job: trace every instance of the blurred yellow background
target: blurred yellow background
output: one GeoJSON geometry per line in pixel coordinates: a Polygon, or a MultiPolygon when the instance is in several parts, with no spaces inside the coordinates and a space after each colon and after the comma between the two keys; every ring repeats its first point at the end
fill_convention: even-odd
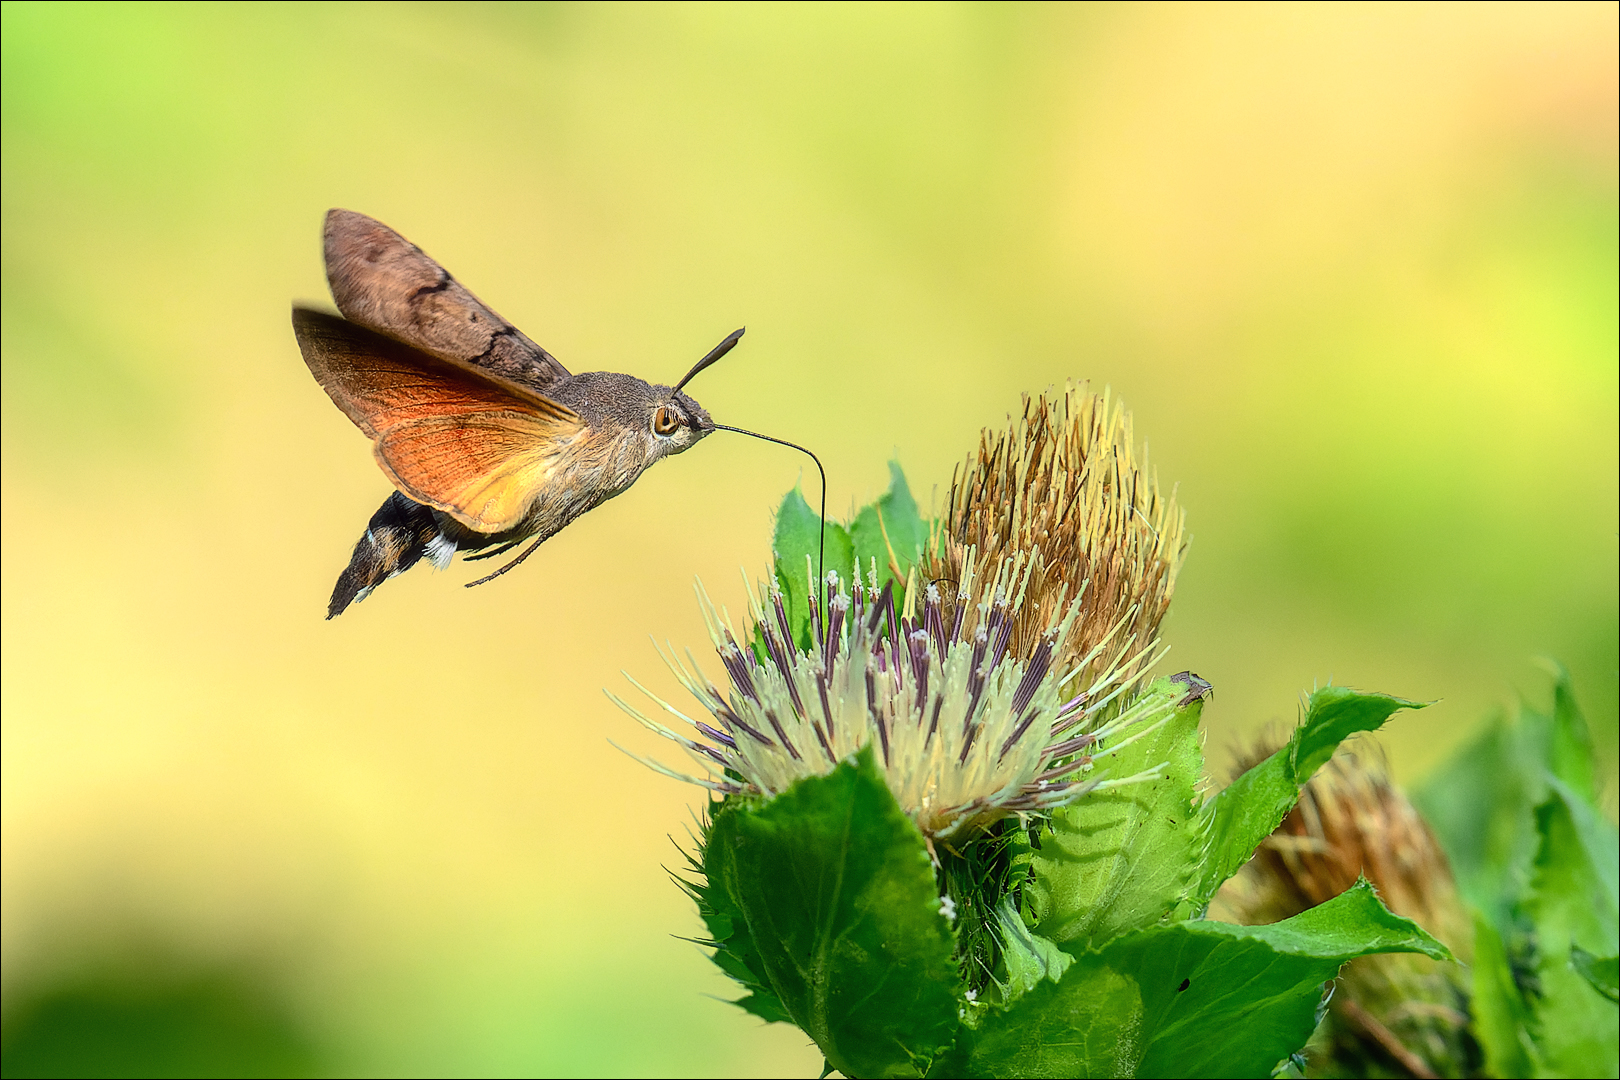
{"type": "Polygon", "coordinates": [[[1084,376],[1123,395],[1165,483],[1177,483],[1195,538],[1169,623],[1170,669],[1193,668],[1218,688],[1205,719],[1215,772],[1245,735],[1295,716],[1298,691],[1329,680],[1441,703],[1394,721],[1386,740],[1398,777],[1416,778],[1515,693],[1547,695],[1536,654],[1569,663],[1612,776],[1616,732],[1617,6],[1604,4],[919,6],[44,5],[3,5],[3,964],[6,1028],[41,1002],[94,1016],[96,994],[179,1016],[186,1000],[232,1000],[248,1059],[335,1073],[813,1074],[821,1059],[803,1036],[712,1000],[736,992],[682,936],[701,932],[690,903],[667,879],[700,794],[646,771],[607,743],[663,753],[601,696],[628,670],[673,693],[647,636],[702,645],[693,575],[734,608],[768,557],[771,510],[805,468],[791,452],[726,435],[656,469],[493,585],[464,592],[477,567],[411,571],[335,622],[322,621],[331,584],[387,486],[364,441],[307,375],[288,327],[291,300],[326,299],[318,229],[330,205],[371,213],[412,239],[574,371],[613,368],[668,382],[737,324],[749,337],[691,389],[716,418],[807,443],[824,457],[835,513],[880,492],[896,452],[924,505],[986,426],[1044,385],[1084,376]]]}

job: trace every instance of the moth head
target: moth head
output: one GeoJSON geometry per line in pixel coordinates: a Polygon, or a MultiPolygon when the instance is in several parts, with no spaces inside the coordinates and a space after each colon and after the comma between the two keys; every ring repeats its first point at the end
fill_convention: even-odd
{"type": "Polygon", "coordinates": [[[648,429],[661,455],[680,453],[714,430],[714,424],[708,413],[692,398],[677,391],[666,391],[655,399],[647,419],[648,429]]]}
{"type": "Polygon", "coordinates": [[[659,453],[663,456],[680,452],[694,444],[716,428],[706,411],[681,391],[692,378],[727,354],[742,337],[744,330],[740,328],[732,333],[693,366],[673,389],[659,387],[654,389],[662,392],[655,401],[649,419],[649,427],[659,453]]]}

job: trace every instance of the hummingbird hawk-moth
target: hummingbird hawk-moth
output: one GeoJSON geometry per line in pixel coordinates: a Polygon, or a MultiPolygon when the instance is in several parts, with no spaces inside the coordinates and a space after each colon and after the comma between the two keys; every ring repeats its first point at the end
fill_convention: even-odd
{"type": "Polygon", "coordinates": [[[337,208],[325,216],[324,264],[340,317],[295,305],[291,321],[303,356],[314,377],[342,412],[373,440],[377,461],[396,489],[373,515],[331,594],[327,618],[335,617],[386,580],[425,559],[443,569],[458,550],[471,560],[497,556],[532,538],[520,555],[473,586],[504,573],[581,515],[628,489],[651,464],[692,447],[715,430],[731,430],[801,449],[794,444],[717,423],[682,387],[736,344],[744,330],[729,335],[672,388],[618,372],[573,373],[486,305],[426,254],[378,220],[337,208]]]}

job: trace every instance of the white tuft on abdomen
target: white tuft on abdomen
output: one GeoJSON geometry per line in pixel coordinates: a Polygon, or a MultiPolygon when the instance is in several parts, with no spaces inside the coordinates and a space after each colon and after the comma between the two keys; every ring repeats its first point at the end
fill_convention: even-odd
{"type": "Polygon", "coordinates": [[[431,539],[426,546],[423,556],[437,569],[442,570],[448,567],[457,548],[456,542],[444,533],[440,532],[431,539]]]}

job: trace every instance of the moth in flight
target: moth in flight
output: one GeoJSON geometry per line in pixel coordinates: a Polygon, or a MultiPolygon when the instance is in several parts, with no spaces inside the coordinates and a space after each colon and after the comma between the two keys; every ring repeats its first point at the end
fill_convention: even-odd
{"type": "Polygon", "coordinates": [[[473,560],[496,556],[532,539],[518,556],[474,585],[496,578],[584,513],[628,489],[652,463],[688,449],[715,430],[731,430],[802,449],[790,443],[719,424],[682,389],[691,378],[732,349],[744,331],[731,333],[673,388],[616,372],[573,373],[481,301],[426,254],[378,220],[337,208],[325,216],[324,264],[340,317],[295,305],[292,325],[305,362],[337,407],[373,441],[376,460],[397,489],[374,514],[331,594],[328,619],[424,558],[442,569],[459,550],[473,560]]]}

